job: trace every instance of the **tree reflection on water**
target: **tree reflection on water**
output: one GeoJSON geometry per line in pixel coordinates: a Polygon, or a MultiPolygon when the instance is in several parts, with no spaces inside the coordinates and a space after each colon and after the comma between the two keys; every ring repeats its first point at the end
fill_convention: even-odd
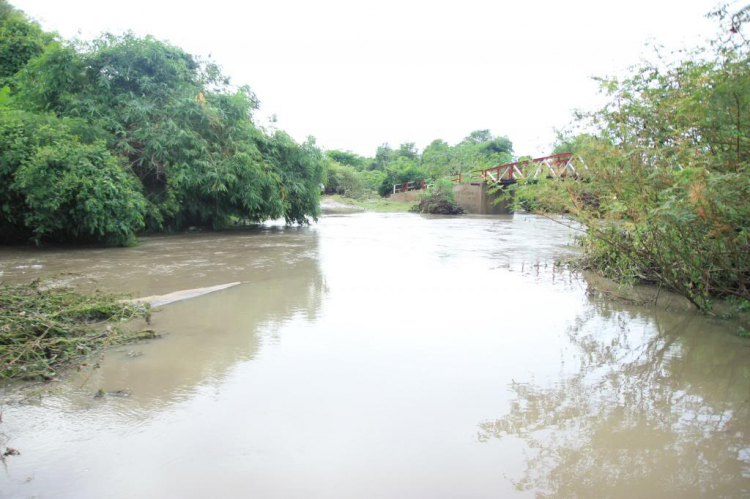
{"type": "Polygon", "coordinates": [[[716,325],[703,318],[661,312],[655,316],[641,315],[637,309],[619,305],[598,303],[566,331],[576,356],[572,368],[566,361],[560,380],[545,387],[535,383],[514,382],[509,386],[513,396],[508,413],[498,420],[480,423],[479,440],[519,438],[527,445],[525,474],[513,483],[519,491],[535,491],[538,497],[663,497],[667,496],[746,497],[750,494],[750,343],[726,334],[716,325]]]}

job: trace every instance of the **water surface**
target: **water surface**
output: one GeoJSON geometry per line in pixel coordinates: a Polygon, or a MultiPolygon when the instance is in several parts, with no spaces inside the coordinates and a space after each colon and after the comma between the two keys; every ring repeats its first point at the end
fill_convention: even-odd
{"type": "Polygon", "coordinates": [[[586,279],[553,263],[575,253],[567,227],[534,216],[431,218],[408,214],[363,214],[326,217],[314,227],[292,228],[270,225],[258,230],[145,238],[139,247],[118,249],[0,249],[0,279],[19,283],[41,276],[142,297],[239,281],[237,286],[165,306],[155,315],[152,327],[165,335],[162,339],[105,352],[100,369],[70,376],[41,399],[4,405],[2,429],[21,455],[8,457],[0,477],[0,497],[75,498],[251,497],[268,498],[750,497],[750,342],[728,334],[729,326],[681,311],[638,306],[597,298],[586,279]],[[109,395],[94,398],[100,388],[109,395]]]}

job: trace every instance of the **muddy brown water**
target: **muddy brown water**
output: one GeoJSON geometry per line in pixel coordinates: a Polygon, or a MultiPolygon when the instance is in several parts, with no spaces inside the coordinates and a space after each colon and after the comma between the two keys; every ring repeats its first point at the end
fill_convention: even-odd
{"type": "Polygon", "coordinates": [[[4,404],[0,429],[20,455],[7,457],[0,471],[0,498],[192,498],[215,497],[289,498],[750,497],[750,343],[731,334],[731,325],[678,310],[639,306],[596,297],[585,277],[553,265],[575,251],[568,228],[534,216],[431,218],[408,214],[364,214],[325,217],[311,228],[288,228],[272,224],[257,230],[144,238],[140,247],[118,249],[0,248],[0,279],[18,283],[45,276],[87,287],[151,296],[236,282],[240,285],[163,306],[152,322],[162,339],[105,352],[101,367],[87,379],[75,373],[52,385],[43,397],[4,404]]]}

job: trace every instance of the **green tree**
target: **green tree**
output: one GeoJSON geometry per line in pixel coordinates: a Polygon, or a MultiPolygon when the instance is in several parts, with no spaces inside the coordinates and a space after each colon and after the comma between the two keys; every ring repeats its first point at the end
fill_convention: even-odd
{"type": "Polygon", "coordinates": [[[73,128],[80,125],[48,116],[12,111],[0,111],[0,225],[2,242],[23,242],[31,237],[38,242],[49,240],[125,244],[131,242],[135,233],[143,227],[146,202],[141,194],[138,180],[124,169],[120,158],[111,155],[103,142],[83,143],[73,134],[73,128]]]}
{"type": "Polygon", "coordinates": [[[452,150],[449,144],[440,139],[436,139],[429,144],[424,150],[421,157],[421,163],[430,178],[435,179],[452,174],[450,170],[452,162],[452,150]]]}
{"type": "Polygon", "coordinates": [[[350,151],[332,150],[325,151],[327,157],[340,164],[352,166],[355,170],[360,171],[364,170],[368,164],[368,159],[358,155],[350,151]]]}
{"type": "Polygon", "coordinates": [[[327,172],[327,181],[325,187],[325,194],[337,194],[353,198],[359,198],[363,193],[364,189],[362,180],[358,172],[351,166],[338,163],[334,161],[329,162],[327,172]]]}
{"type": "Polygon", "coordinates": [[[419,204],[411,210],[422,213],[452,215],[463,214],[463,209],[458,206],[455,201],[454,185],[452,181],[446,178],[440,178],[433,183],[429,188],[427,192],[420,200],[419,204]]]}
{"type": "Polygon", "coordinates": [[[404,157],[399,157],[388,163],[384,171],[385,175],[379,188],[379,192],[382,196],[386,196],[393,192],[393,188],[394,184],[400,184],[415,180],[423,180],[425,177],[425,172],[414,160],[404,157]]]}
{"type": "Polygon", "coordinates": [[[513,152],[513,148],[512,143],[509,138],[504,136],[502,137],[497,137],[482,143],[480,147],[481,152],[487,155],[512,154],[513,152]]]}
{"type": "Polygon", "coordinates": [[[493,136],[490,130],[486,129],[482,130],[476,130],[471,132],[462,142],[470,144],[478,144],[488,142],[493,140],[493,136]]]}
{"type": "Polygon", "coordinates": [[[365,190],[373,193],[378,192],[385,179],[387,175],[384,171],[373,170],[371,171],[364,171],[360,173],[362,184],[365,190]]]}
{"type": "Polygon", "coordinates": [[[52,40],[53,36],[42,31],[38,24],[30,21],[19,11],[14,8],[4,0],[0,0],[0,88],[9,85],[14,85],[13,76],[25,66],[28,61],[40,55],[52,40]]]}
{"type": "Polygon", "coordinates": [[[418,160],[419,156],[418,148],[417,150],[415,143],[404,143],[399,146],[399,149],[395,153],[395,157],[401,157],[412,160],[418,160]]]}
{"type": "Polygon", "coordinates": [[[387,164],[395,158],[395,154],[393,150],[388,143],[386,143],[378,147],[375,157],[369,167],[370,170],[384,170],[387,164]]]}
{"type": "Polygon", "coordinates": [[[42,56],[31,61],[19,75],[19,99],[22,104],[39,112],[49,110],[60,116],[84,119],[106,139],[107,147],[115,154],[126,157],[128,166],[140,180],[149,203],[147,222],[151,229],[197,225],[222,226],[236,219],[258,221],[268,218],[283,217],[290,222],[304,222],[318,213],[317,203],[324,167],[323,156],[312,142],[299,145],[282,132],[268,137],[253,124],[252,114],[258,101],[248,87],[234,88],[215,64],[202,62],[180,49],[150,37],[140,38],[132,34],[120,36],[106,35],[92,42],[76,45],[51,44],[42,56]]]}
{"type": "Polygon", "coordinates": [[[556,131],[557,137],[552,153],[554,155],[568,153],[579,153],[587,145],[585,144],[595,138],[592,135],[584,133],[585,134],[573,135],[564,133],[560,131],[556,131]]]}

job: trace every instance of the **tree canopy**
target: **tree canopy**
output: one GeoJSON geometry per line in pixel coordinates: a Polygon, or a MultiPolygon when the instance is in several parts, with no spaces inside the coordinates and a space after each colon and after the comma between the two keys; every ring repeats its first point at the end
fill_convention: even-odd
{"type": "Polygon", "coordinates": [[[7,78],[10,90],[9,109],[0,112],[0,134],[18,139],[23,146],[5,139],[0,146],[0,173],[4,178],[2,214],[3,239],[90,240],[123,243],[144,227],[153,230],[177,229],[192,225],[220,227],[233,221],[261,221],[268,218],[285,218],[288,223],[304,223],[317,217],[320,187],[327,162],[312,138],[300,145],[284,132],[265,133],[252,120],[259,103],[249,87],[234,87],[216,64],[204,62],[179,48],[150,37],[105,34],[92,42],[69,42],[42,32],[40,27],[0,0],[0,33],[14,33],[0,38],[0,52],[15,54],[0,66],[0,78],[7,78]],[[52,195],[58,191],[53,182],[80,168],[80,162],[91,164],[91,189],[80,191],[75,198],[54,200],[61,209],[103,219],[100,223],[63,230],[64,220],[48,225],[29,188],[52,195]],[[97,183],[111,180],[123,205],[111,212],[95,214],[106,187],[97,183]],[[28,177],[35,168],[49,173],[28,177]]]}

